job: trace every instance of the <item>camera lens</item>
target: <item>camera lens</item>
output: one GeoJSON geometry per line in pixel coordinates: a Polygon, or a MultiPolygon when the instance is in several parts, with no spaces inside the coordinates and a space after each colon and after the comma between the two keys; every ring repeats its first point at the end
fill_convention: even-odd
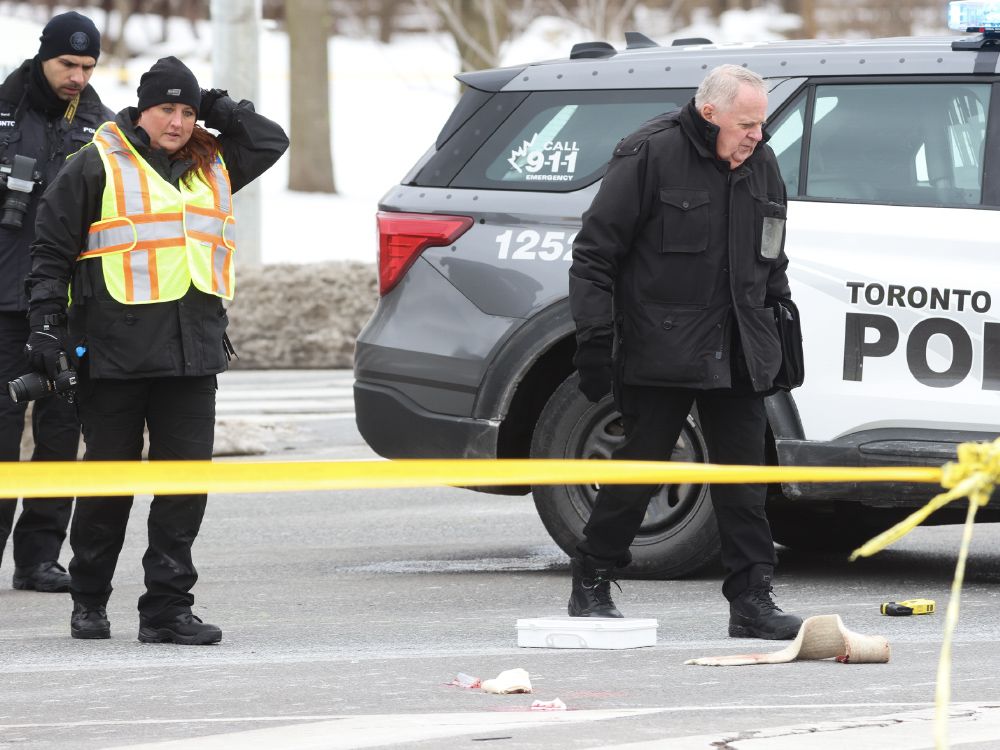
{"type": "Polygon", "coordinates": [[[42,375],[38,373],[29,373],[20,377],[8,382],[8,392],[13,402],[18,403],[34,400],[49,394],[51,390],[49,381],[42,375]]]}
{"type": "Polygon", "coordinates": [[[10,229],[20,229],[23,225],[23,220],[28,207],[28,195],[9,190],[6,198],[0,208],[0,226],[10,229]]]}

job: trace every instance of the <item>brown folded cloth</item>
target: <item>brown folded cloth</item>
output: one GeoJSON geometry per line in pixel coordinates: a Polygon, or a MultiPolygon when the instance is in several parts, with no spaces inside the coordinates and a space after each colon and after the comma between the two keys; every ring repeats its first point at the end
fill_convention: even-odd
{"type": "Polygon", "coordinates": [[[823,615],[808,618],[804,621],[794,641],[778,652],[704,657],[688,660],[683,663],[708,666],[731,666],[787,663],[799,660],[815,660],[833,658],[842,663],[888,663],[890,656],[890,645],[884,637],[858,634],[846,628],[839,615],[823,615]]]}

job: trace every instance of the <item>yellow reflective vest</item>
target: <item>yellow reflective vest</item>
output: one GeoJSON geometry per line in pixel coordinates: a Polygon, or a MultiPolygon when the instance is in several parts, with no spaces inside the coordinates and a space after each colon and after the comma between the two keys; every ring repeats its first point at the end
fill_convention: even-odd
{"type": "Polygon", "coordinates": [[[232,300],[235,287],[235,221],[232,210],[231,186],[222,157],[218,154],[208,174],[200,170],[190,182],[181,181],[179,189],[162,178],[136,151],[114,122],[107,122],[99,127],[94,137],[106,174],[101,217],[90,226],[86,249],[78,257],[78,261],[100,259],[107,289],[115,300],[126,305],[165,302],[182,298],[192,284],[202,292],[232,300]]]}

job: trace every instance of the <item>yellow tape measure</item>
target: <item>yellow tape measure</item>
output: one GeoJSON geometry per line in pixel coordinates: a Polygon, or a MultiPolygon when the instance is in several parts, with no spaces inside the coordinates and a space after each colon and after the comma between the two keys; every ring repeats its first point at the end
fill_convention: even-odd
{"type": "Polygon", "coordinates": [[[882,603],[880,608],[881,614],[891,616],[902,616],[932,614],[935,610],[935,601],[927,599],[913,599],[899,602],[892,602],[882,603]]]}

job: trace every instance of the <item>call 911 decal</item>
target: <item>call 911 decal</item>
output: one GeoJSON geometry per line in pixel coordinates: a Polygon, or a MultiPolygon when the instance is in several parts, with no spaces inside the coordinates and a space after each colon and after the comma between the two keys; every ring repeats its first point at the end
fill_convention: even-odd
{"type": "Polygon", "coordinates": [[[508,178],[529,181],[571,181],[575,173],[578,154],[580,150],[576,141],[549,140],[543,134],[535,133],[530,140],[524,140],[521,146],[512,149],[508,162],[515,171],[508,173],[508,178]]]}
{"type": "MultiPolygon", "coordinates": [[[[901,341],[900,324],[892,317],[886,314],[847,312],[845,319],[843,377],[844,381],[862,381],[865,359],[887,357],[903,345],[908,369],[913,377],[923,385],[936,388],[953,387],[964,381],[972,371],[974,338],[962,324],[950,317],[938,316],[923,318],[917,322],[901,341]],[[931,341],[936,335],[947,339],[951,350],[950,359],[945,369],[932,369],[929,359],[931,341]]],[[[960,312],[984,315],[990,311],[992,304],[991,296],[987,291],[898,285],[847,281],[846,285],[851,305],[865,304],[876,307],[921,309],[960,312]]],[[[982,390],[1000,390],[1000,323],[983,320],[981,336],[974,336],[982,342],[982,390]]]]}
{"type": "Polygon", "coordinates": [[[498,260],[541,260],[545,261],[572,260],[572,248],[577,232],[555,231],[540,232],[532,229],[515,230],[509,229],[496,236],[495,240],[498,245],[498,260]]]}

